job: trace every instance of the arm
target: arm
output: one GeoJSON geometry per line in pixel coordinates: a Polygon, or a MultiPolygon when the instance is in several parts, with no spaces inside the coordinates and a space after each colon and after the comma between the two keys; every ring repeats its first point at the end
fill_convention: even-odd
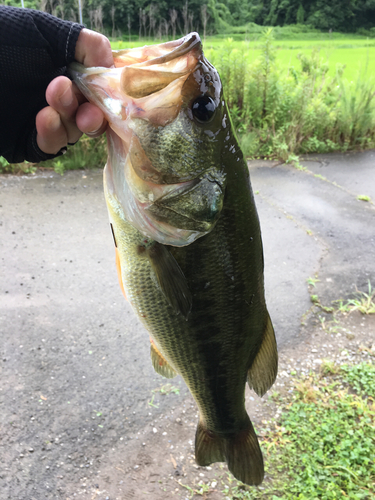
{"type": "Polygon", "coordinates": [[[96,136],[106,128],[101,112],[88,103],[84,103],[84,98],[65,75],[67,65],[75,59],[84,64],[110,66],[113,62],[109,42],[104,36],[84,29],[81,25],[64,21],[38,11],[0,6],[0,154],[10,162],[20,162],[26,160],[36,162],[45,160],[61,154],[61,149],[69,143],[76,142],[81,134],[81,130],[88,132],[96,129],[96,136]],[[77,124],[81,127],[79,131],[77,124]]]}

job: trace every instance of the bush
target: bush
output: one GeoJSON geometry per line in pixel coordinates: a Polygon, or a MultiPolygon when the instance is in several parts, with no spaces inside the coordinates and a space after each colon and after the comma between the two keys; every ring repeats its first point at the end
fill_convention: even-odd
{"type": "Polygon", "coordinates": [[[279,70],[273,42],[274,30],[269,28],[263,32],[260,58],[252,64],[246,63],[245,53],[233,48],[229,38],[224,48],[211,54],[213,63],[220,73],[227,102],[231,112],[233,122],[245,154],[251,156],[276,157],[285,161],[292,155],[315,152],[325,153],[336,150],[361,149],[375,146],[375,104],[374,81],[365,79],[365,75],[359,75],[356,82],[347,82],[343,77],[345,66],[337,65],[335,77],[328,77],[329,65],[322,60],[318,51],[313,51],[310,57],[299,55],[300,68],[291,67],[283,71],[279,70]]]}
{"type": "Polygon", "coordinates": [[[44,167],[51,167],[58,173],[62,175],[66,170],[84,169],[98,167],[103,167],[105,164],[107,156],[105,135],[95,139],[83,136],[77,144],[68,148],[68,150],[64,155],[48,161],[43,164],[44,167]]]}

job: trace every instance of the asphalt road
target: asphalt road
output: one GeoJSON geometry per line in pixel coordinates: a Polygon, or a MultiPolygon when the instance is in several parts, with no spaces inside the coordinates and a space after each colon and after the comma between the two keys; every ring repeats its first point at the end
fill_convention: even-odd
{"type": "MultiPolygon", "coordinates": [[[[147,424],[153,417],[144,403],[152,399],[152,390],[162,385],[160,377],[155,374],[150,364],[148,336],[122,296],[118,285],[114,261],[114,251],[102,189],[102,171],[81,171],[58,175],[50,172],[26,177],[0,176],[0,499],[66,498],[57,488],[59,463],[66,464],[71,457],[81,457],[83,464],[104,458],[115,442],[147,424]],[[57,464],[52,475],[49,470],[52,463],[57,464]]],[[[302,163],[309,170],[300,171],[288,165],[277,165],[271,162],[251,162],[250,172],[261,222],[265,256],[266,295],[280,350],[300,341],[301,318],[311,305],[307,283],[309,277],[318,277],[316,292],[323,304],[350,296],[357,289],[366,290],[369,280],[375,285],[375,207],[373,203],[358,200],[357,195],[369,195],[375,202],[375,151],[362,153],[313,157],[302,163]]],[[[61,464],[68,481],[74,482],[74,470],[61,464]]],[[[182,395],[187,394],[183,383],[176,379],[182,395]]]]}

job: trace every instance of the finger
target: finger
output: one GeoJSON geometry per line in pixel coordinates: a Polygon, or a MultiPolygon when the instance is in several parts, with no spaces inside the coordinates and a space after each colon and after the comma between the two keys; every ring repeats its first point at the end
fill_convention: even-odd
{"type": "Polygon", "coordinates": [[[82,132],[91,137],[96,137],[102,134],[106,130],[108,123],[103,114],[101,110],[92,104],[87,102],[88,103],[84,103],[78,108],[76,116],[76,122],[78,127],[82,132]]]}
{"type": "Polygon", "coordinates": [[[49,106],[42,109],[36,116],[37,140],[37,144],[42,151],[48,154],[57,154],[61,149],[63,147],[67,145],[68,139],[67,132],[59,114],[56,110],[49,106]]]}
{"type": "Polygon", "coordinates": [[[81,135],[81,133],[76,124],[75,116],[80,103],[86,100],[84,97],[79,91],[75,84],[74,84],[67,78],[62,76],[54,79],[48,86],[46,92],[46,99],[48,103],[60,116],[61,122],[66,129],[67,143],[75,143],[81,135]]]}
{"type": "Polygon", "coordinates": [[[114,64],[111,47],[109,40],[104,35],[87,29],[82,29],[79,35],[76,46],[75,55],[76,60],[87,67],[94,66],[112,67],[114,64]]]}

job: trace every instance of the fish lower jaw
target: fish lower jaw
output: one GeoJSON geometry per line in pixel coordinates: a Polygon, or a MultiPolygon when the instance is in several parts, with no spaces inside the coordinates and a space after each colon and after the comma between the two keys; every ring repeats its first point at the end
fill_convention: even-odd
{"type": "Polygon", "coordinates": [[[142,224],[137,224],[137,220],[129,221],[143,235],[156,241],[161,244],[179,247],[187,246],[194,242],[197,239],[205,234],[198,231],[177,228],[165,222],[160,221],[155,218],[144,215],[143,218],[142,224]]]}
{"type": "Polygon", "coordinates": [[[199,179],[190,180],[173,184],[159,184],[148,181],[143,181],[141,187],[139,188],[130,181],[128,181],[130,189],[140,206],[143,205],[145,210],[154,203],[159,202],[166,198],[170,199],[183,194],[187,192],[199,182],[199,179]]]}

